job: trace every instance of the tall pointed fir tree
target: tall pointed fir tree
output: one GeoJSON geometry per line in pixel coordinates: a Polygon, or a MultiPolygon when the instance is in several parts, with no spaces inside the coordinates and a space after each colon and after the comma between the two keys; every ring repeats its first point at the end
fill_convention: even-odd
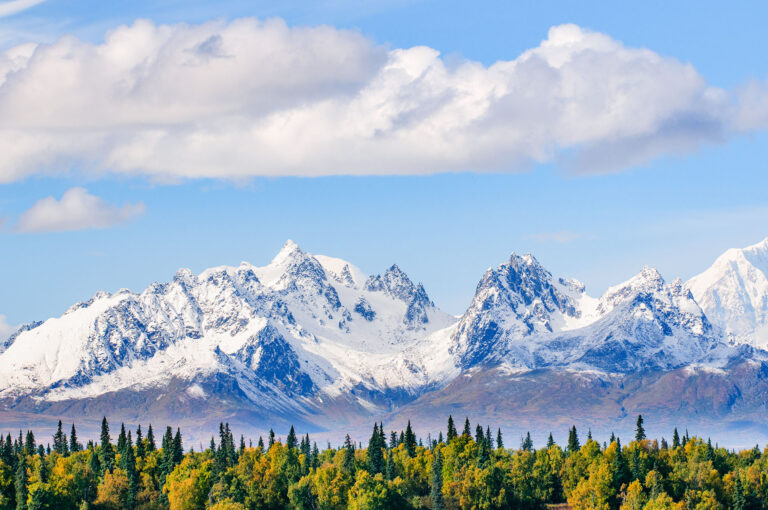
{"type": "Polygon", "coordinates": [[[447,434],[446,438],[448,443],[457,437],[457,431],[455,427],[453,419],[451,415],[449,415],[447,429],[447,434]]]}
{"type": "Polygon", "coordinates": [[[145,457],[145,447],[140,423],[137,428],[136,435],[136,457],[141,458],[145,457]]]}
{"type": "Polygon", "coordinates": [[[21,453],[18,457],[14,481],[14,485],[16,502],[16,510],[27,510],[27,496],[28,492],[27,463],[26,456],[21,453]]]}
{"type": "Polygon", "coordinates": [[[466,417],[465,420],[464,427],[462,435],[467,438],[471,438],[471,430],[470,423],[468,417],[466,417]]]}
{"type": "Polygon", "coordinates": [[[100,450],[101,456],[100,461],[102,473],[112,470],[114,466],[115,454],[111,441],[109,430],[109,425],[105,416],[102,421],[100,450]]]}
{"type": "Polygon", "coordinates": [[[443,486],[442,469],[442,450],[440,447],[436,452],[432,467],[431,493],[430,495],[433,510],[444,510],[445,508],[442,491],[443,486]]]}
{"type": "Polygon", "coordinates": [[[548,449],[555,445],[555,443],[551,432],[550,432],[548,437],[547,444],[547,449],[548,449]]]}
{"type": "Polygon", "coordinates": [[[475,434],[475,442],[479,445],[484,443],[485,435],[482,426],[479,424],[476,425],[475,434]]]}
{"type": "Polygon", "coordinates": [[[153,425],[149,424],[146,438],[147,442],[146,449],[148,452],[152,452],[156,450],[156,446],[155,439],[153,431],[152,426],[153,425]]]}
{"type": "Polygon", "coordinates": [[[383,473],[385,467],[384,464],[384,460],[383,449],[387,446],[382,443],[382,436],[379,431],[378,424],[375,423],[372,435],[367,449],[368,456],[369,470],[372,475],[383,473]]]}
{"type": "Polygon", "coordinates": [[[501,450],[505,448],[504,447],[502,433],[499,427],[497,430],[496,444],[496,448],[501,450]]]}
{"type": "Polygon", "coordinates": [[[82,445],[79,443],[76,431],[75,425],[73,422],[71,430],[69,441],[69,449],[71,453],[76,453],[82,450],[82,445]]]}
{"type": "Polygon", "coordinates": [[[408,456],[412,458],[415,457],[416,451],[416,438],[412,430],[411,424],[409,419],[406,427],[405,436],[405,444],[408,456]]]}
{"type": "Polygon", "coordinates": [[[66,442],[62,427],[62,422],[63,421],[59,420],[57,430],[53,437],[53,450],[62,456],[66,454],[67,445],[66,442]]]}
{"type": "Polygon", "coordinates": [[[580,450],[580,445],[576,428],[575,425],[570,429],[569,434],[568,445],[567,450],[569,454],[575,453],[580,450]]]}
{"type": "Polygon", "coordinates": [[[268,450],[272,447],[275,442],[275,434],[272,428],[271,430],[270,428],[268,440],[268,444],[267,448],[268,450]]]}
{"type": "Polygon", "coordinates": [[[286,441],[286,445],[288,449],[293,449],[297,447],[297,438],[294,427],[292,424],[288,435],[286,441]]]}
{"type": "Polygon", "coordinates": [[[33,455],[36,450],[36,441],[32,430],[28,430],[25,437],[24,448],[25,452],[29,455],[33,455]]]}
{"type": "Polygon", "coordinates": [[[136,467],[136,461],[132,445],[131,445],[128,437],[126,437],[125,445],[124,445],[120,460],[120,467],[125,473],[128,480],[128,487],[126,493],[126,508],[132,508],[135,506],[137,493],[138,491],[139,479],[136,467]]]}
{"type": "Polygon", "coordinates": [[[638,415],[636,424],[636,428],[635,441],[641,441],[646,439],[646,434],[643,425],[643,420],[642,415],[638,415]]]}
{"type": "Polygon", "coordinates": [[[182,436],[179,428],[177,426],[177,430],[173,440],[172,447],[172,461],[174,467],[182,462],[183,458],[183,451],[182,436]]]}
{"type": "Polygon", "coordinates": [[[675,427],[673,434],[673,449],[675,449],[680,446],[680,437],[677,428],[675,427]]]}
{"type": "Polygon", "coordinates": [[[117,453],[121,453],[125,450],[127,440],[126,431],[124,423],[121,423],[121,428],[120,432],[118,436],[117,445],[117,453]]]}

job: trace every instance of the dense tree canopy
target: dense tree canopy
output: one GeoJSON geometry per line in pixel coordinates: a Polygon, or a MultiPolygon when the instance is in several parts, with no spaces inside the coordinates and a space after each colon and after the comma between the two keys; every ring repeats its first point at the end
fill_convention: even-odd
{"type": "Polygon", "coordinates": [[[284,445],[272,432],[266,449],[262,437],[254,447],[241,436],[237,447],[230,426],[224,423],[206,451],[184,453],[181,431],[167,426],[160,449],[155,448],[151,425],[144,436],[140,427],[134,432],[122,426],[116,444],[112,443],[108,421],[104,419],[99,443],[80,444],[73,424],[68,439],[60,422],[52,439],[53,448],[47,447],[30,431],[15,438],[0,435],[0,510],[75,509],[343,509],[536,509],[563,503],[574,509],[634,510],[679,509],[768,509],[768,452],[756,448],[735,453],[674,430],[672,444],[646,439],[642,419],[638,418],[635,440],[623,446],[618,436],[601,445],[589,434],[582,445],[575,427],[569,429],[567,448],[563,449],[550,438],[546,446],[536,450],[529,434],[525,435],[518,450],[504,448],[500,429],[493,440],[490,427],[477,425],[472,436],[468,418],[460,436],[450,418],[445,436],[440,432],[437,439],[419,440],[409,422],[404,431],[390,431],[388,443],[383,423],[375,423],[367,448],[361,448],[348,436],[341,447],[320,449],[307,435],[298,436],[292,426],[284,445]]]}

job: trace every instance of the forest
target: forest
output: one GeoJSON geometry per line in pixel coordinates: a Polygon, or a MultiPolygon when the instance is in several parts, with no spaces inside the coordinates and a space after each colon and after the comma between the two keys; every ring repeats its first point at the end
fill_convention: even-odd
{"type": "Polygon", "coordinates": [[[625,443],[613,435],[601,443],[588,432],[582,443],[575,426],[569,430],[567,445],[559,446],[550,435],[547,443],[536,449],[529,434],[514,448],[507,448],[500,429],[471,425],[468,417],[459,432],[451,416],[437,437],[417,438],[409,422],[405,430],[385,432],[383,424],[374,424],[366,446],[347,437],[342,445],[320,447],[306,435],[298,437],[292,426],[284,441],[271,432],[255,444],[235,435],[225,423],[203,451],[185,450],[181,430],[166,427],[158,446],[152,426],[127,431],[124,425],[113,443],[107,418],[103,419],[100,440],[80,443],[74,423],[67,436],[61,422],[51,440],[38,441],[32,430],[0,438],[0,510],[77,509],[377,509],[543,509],[548,507],[582,509],[768,509],[768,452],[755,448],[735,452],[674,429],[671,441],[646,438],[643,417],[638,416],[635,436],[625,443]]]}

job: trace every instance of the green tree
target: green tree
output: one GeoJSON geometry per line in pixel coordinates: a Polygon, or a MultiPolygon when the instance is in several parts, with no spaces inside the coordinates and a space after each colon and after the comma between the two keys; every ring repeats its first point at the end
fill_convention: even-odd
{"type": "Polygon", "coordinates": [[[448,418],[447,430],[447,434],[446,438],[449,443],[458,436],[457,431],[454,425],[453,417],[450,414],[448,418]]]}
{"type": "Polygon", "coordinates": [[[106,417],[102,419],[100,453],[101,455],[100,462],[102,473],[107,472],[112,470],[114,466],[115,454],[111,441],[109,430],[109,426],[106,417]]]}
{"type": "Polygon", "coordinates": [[[638,415],[636,424],[636,428],[635,441],[641,441],[646,439],[646,434],[643,425],[643,420],[642,415],[638,415]]]}
{"type": "Polygon", "coordinates": [[[438,448],[432,466],[432,475],[430,497],[433,510],[444,510],[445,506],[442,491],[443,487],[442,468],[443,470],[442,461],[442,449],[438,448]]]}
{"type": "Polygon", "coordinates": [[[383,436],[380,431],[377,423],[374,423],[372,435],[369,442],[367,451],[368,455],[368,460],[369,472],[374,475],[384,472],[384,456],[383,451],[386,447],[383,436]]]}

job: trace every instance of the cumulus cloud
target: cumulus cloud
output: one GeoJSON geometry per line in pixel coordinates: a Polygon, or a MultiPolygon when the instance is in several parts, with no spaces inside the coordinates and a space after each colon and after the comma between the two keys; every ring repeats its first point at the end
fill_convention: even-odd
{"type": "Polygon", "coordinates": [[[242,19],[229,22],[165,26],[142,21],[110,31],[101,45],[66,37],[48,45],[27,44],[7,50],[0,59],[0,183],[81,166],[93,171],[142,174],[160,180],[206,177],[237,179],[252,176],[313,176],[337,174],[418,174],[453,171],[516,171],[534,162],[560,162],[577,172],[611,172],[644,163],[660,155],[684,151],[767,125],[766,87],[759,83],[735,93],[709,86],[691,65],[646,49],[630,48],[610,37],[572,25],[554,26],[540,45],[512,59],[487,66],[471,61],[448,64],[434,48],[384,48],[355,32],[327,27],[289,27],[281,20],[242,19]],[[741,100],[763,108],[745,113],[741,100]]]}
{"type": "Polygon", "coordinates": [[[14,0],[0,3],[0,18],[13,15],[44,2],[46,0],[14,0]]]}
{"type": "Polygon", "coordinates": [[[16,230],[23,232],[42,232],[65,231],[105,228],[128,221],[143,213],[145,209],[143,203],[126,204],[118,208],[107,203],[100,198],[90,194],[84,188],[74,187],[65,192],[60,201],[50,196],[37,202],[28,210],[21,214],[16,225],[16,230]]]}

